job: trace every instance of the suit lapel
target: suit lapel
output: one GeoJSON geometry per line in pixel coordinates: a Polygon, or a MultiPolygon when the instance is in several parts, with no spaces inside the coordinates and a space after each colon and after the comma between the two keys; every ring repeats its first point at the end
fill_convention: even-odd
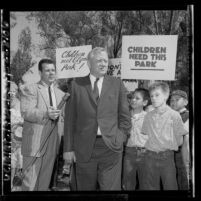
{"type": "Polygon", "coordinates": [[[103,80],[101,94],[100,93],[100,98],[101,100],[104,95],[106,91],[107,92],[110,86],[110,84],[111,84],[109,79],[107,75],[106,74],[103,80]]]}
{"type": "Polygon", "coordinates": [[[88,90],[89,95],[96,105],[97,105],[100,100],[108,90],[109,89],[111,84],[110,81],[109,77],[106,75],[105,76],[103,80],[102,87],[102,88],[99,100],[98,99],[98,103],[96,100],[93,94],[91,83],[89,76],[85,77],[85,81],[87,92],[88,90]]]}

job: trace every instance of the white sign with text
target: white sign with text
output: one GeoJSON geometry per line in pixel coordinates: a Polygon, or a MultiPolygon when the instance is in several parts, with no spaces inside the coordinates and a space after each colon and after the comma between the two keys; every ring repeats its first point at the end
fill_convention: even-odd
{"type": "Polygon", "coordinates": [[[87,45],[85,46],[79,46],[63,48],[57,48],[56,51],[56,59],[57,73],[58,79],[69,78],[79,77],[83,77],[89,74],[89,69],[87,63],[87,57],[88,53],[92,50],[92,46],[91,45],[87,45]]]}
{"type": "Polygon", "coordinates": [[[121,79],[131,79],[152,80],[175,80],[176,57],[177,51],[177,45],[178,35],[144,35],[138,36],[131,35],[133,36],[123,36],[122,41],[122,58],[121,79]]]}

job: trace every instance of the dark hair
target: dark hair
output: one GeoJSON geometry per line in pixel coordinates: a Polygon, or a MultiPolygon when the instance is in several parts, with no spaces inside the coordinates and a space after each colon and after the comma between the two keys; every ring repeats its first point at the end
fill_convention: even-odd
{"type": "MultiPolygon", "coordinates": [[[[134,98],[134,94],[137,92],[141,94],[143,98],[143,101],[146,101],[147,99],[148,102],[146,106],[145,105],[144,109],[149,105],[151,104],[150,95],[148,90],[144,88],[136,88],[135,91],[133,91],[127,95],[128,100],[130,100],[134,98]]],[[[130,103],[129,105],[129,106],[131,110],[130,103]]]]}
{"type": "Polygon", "coordinates": [[[143,101],[147,100],[149,102],[150,101],[150,97],[149,92],[147,89],[143,88],[138,88],[136,89],[135,89],[134,93],[137,92],[138,92],[142,95],[143,99],[143,101]]]}
{"type": "Polygon", "coordinates": [[[43,68],[42,70],[42,66],[45,62],[45,64],[54,64],[55,68],[56,71],[56,67],[54,62],[50,59],[41,59],[39,62],[38,66],[38,70],[42,72],[43,68]]]}

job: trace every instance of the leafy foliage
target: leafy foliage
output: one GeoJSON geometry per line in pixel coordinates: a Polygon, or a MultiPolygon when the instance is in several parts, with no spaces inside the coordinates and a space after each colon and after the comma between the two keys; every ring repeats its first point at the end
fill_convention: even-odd
{"type": "Polygon", "coordinates": [[[34,64],[34,62],[32,62],[32,57],[30,52],[31,48],[31,39],[30,30],[28,27],[23,30],[22,31],[19,37],[18,44],[19,47],[17,51],[14,55],[12,59],[10,67],[10,71],[12,76],[12,82],[13,80],[16,84],[20,84],[18,83],[22,82],[22,77],[34,64]]]}
{"type": "Polygon", "coordinates": [[[177,34],[179,37],[178,43],[177,62],[176,68],[177,80],[173,82],[170,82],[171,87],[176,88],[185,87],[188,91],[189,70],[190,66],[189,61],[189,25],[190,17],[189,8],[186,10],[159,10],[154,10],[122,11],[81,11],[59,12],[34,12],[28,17],[34,17],[37,21],[41,36],[44,37],[44,44],[41,45],[41,49],[46,51],[46,55],[55,60],[55,48],[61,46],[58,42],[60,38],[63,42],[62,47],[88,45],[92,45],[92,47],[99,46],[107,47],[110,58],[114,58],[121,57],[122,35],[138,35],[142,34],[151,35],[166,35],[177,34]]]}

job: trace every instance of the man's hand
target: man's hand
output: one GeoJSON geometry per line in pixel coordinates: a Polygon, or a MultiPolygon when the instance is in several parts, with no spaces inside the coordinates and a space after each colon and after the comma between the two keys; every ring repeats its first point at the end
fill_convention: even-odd
{"type": "Polygon", "coordinates": [[[57,110],[57,109],[51,106],[48,108],[47,114],[50,119],[55,120],[58,118],[61,112],[61,110],[57,110]]]}
{"type": "Polygon", "coordinates": [[[64,152],[63,155],[63,159],[64,159],[66,164],[69,164],[73,162],[77,162],[76,161],[75,153],[73,152],[64,152]]]}

